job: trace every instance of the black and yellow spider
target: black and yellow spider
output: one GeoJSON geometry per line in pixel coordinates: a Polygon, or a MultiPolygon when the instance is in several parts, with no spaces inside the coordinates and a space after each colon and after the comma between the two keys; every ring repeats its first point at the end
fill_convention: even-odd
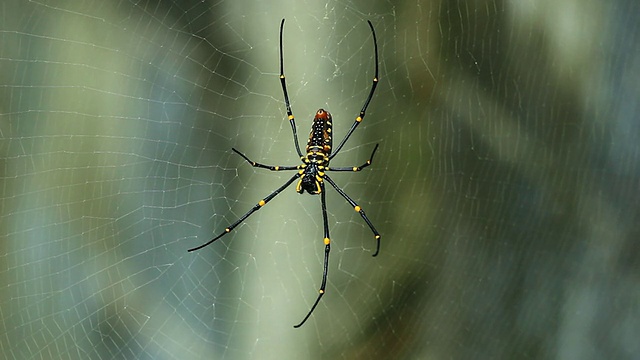
{"type": "Polygon", "coordinates": [[[374,256],[378,255],[380,248],[380,235],[366,215],[363,209],[338,186],[325,172],[332,171],[350,171],[357,172],[371,165],[373,157],[378,147],[377,143],[369,159],[363,165],[352,167],[329,167],[329,162],[337,155],[354,131],[364,118],[366,110],[374,94],[378,81],[378,53],[376,36],[372,23],[368,21],[372,33],[375,56],[375,74],[369,94],[359,114],[344,138],[333,152],[332,145],[332,119],[331,114],[323,109],[319,109],[315,114],[306,148],[306,155],[302,154],[298,140],[295,121],[291,108],[285,80],[283,61],[283,36],[284,18],[280,26],[280,78],[286,109],[292,130],[295,147],[298,154],[302,161],[302,165],[292,166],[276,166],[266,165],[252,161],[242,153],[234,148],[231,149],[254,167],[268,169],[272,171],[297,170],[295,174],[284,184],[260,201],[251,209],[228,227],[219,235],[205,243],[188,251],[195,251],[207,246],[227,234],[298,179],[296,191],[301,194],[306,192],[312,195],[320,195],[322,208],[325,250],[322,280],[317,299],[303,320],[293,327],[297,328],[304,324],[313,312],[325,292],[327,277],[330,248],[330,240],[325,195],[325,181],[329,183],[361,216],[373,233],[377,242],[374,256]]]}

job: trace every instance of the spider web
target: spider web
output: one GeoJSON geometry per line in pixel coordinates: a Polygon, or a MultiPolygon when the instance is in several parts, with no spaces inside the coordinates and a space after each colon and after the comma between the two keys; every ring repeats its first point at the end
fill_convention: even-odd
{"type": "Polygon", "coordinates": [[[632,358],[640,351],[635,338],[640,329],[637,300],[640,293],[638,249],[638,107],[640,65],[638,5],[632,1],[403,1],[254,2],[240,1],[71,1],[5,1],[0,7],[0,162],[1,166],[0,353],[5,359],[394,358],[632,358]],[[332,188],[326,194],[332,243],[327,293],[304,327],[293,329],[314,303],[322,274],[322,220],[319,198],[287,190],[221,240],[195,253],[185,251],[211,239],[292,175],[253,168],[230,150],[237,147],[253,160],[272,165],[298,165],[278,79],[278,26],[284,17],[285,72],[303,146],[314,112],[322,106],[334,115],[334,142],[341,140],[369,92],[374,67],[372,38],[365,20],[371,20],[378,35],[381,80],[366,117],[332,166],[362,165],[377,142],[381,144],[372,166],[358,173],[339,173],[331,177],[364,208],[383,238],[380,256],[373,258],[375,242],[367,225],[332,188]]]}

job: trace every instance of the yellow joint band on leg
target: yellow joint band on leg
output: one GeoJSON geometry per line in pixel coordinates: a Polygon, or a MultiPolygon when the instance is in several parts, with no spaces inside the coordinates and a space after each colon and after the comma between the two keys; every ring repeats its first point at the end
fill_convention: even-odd
{"type": "Polygon", "coordinates": [[[324,238],[324,243],[325,245],[329,245],[330,243],[331,242],[329,238],[324,238]]]}
{"type": "Polygon", "coordinates": [[[258,203],[259,206],[263,206],[267,203],[263,200],[260,200],[258,203]]]}
{"type": "Polygon", "coordinates": [[[356,212],[360,212],[361,211],[361,207],[359,206],[355,206],[354,209],[356,212]]]}

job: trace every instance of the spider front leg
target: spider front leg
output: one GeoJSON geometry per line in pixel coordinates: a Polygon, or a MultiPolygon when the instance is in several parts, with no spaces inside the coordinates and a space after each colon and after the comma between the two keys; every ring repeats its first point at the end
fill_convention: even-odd
{"type": "Polygon", "coordinates": [[[323,270],[322,280],[318,296],[315,302],[308,313],[300,323],[294,326],[294,328],[298,328],[304,324],[313,312],[317,306],[319,302],[325,293],[328,271],[328,267],[330,248],[330,242],[328,220],[326,208],[325,190],[324,183],[320,181],[321,193],[320,191],[321,199],[323,220],[324,230],[324,238],[325,250],[323,270]]]}
{"type": "Polygon", "coordinates": [[[225,228],[223,232],[209,241],[201,245],[194,248],[189,249],[188,252],[196,251],[205,247],[209,245],[220,238],[229,233],[236,227],[250,216],[255,212],[260,209],[301,176],[297,173],[288,180],[288,181],[259,202],[251,209],[237,220],[237,221],[225,228]]]}
{"type": "Polygon", "coordinates": [[[377,242],[376,251],[372,256],[377,256],[379,252],[380,248],[380,240],[381,236],[380,235],[366,215],[363,209],[352,199],[328,176],[325,174],[324,179],[331,184],[338,193],[352,206],[355,211],[359,213],[365,222],[366,222],[370,229],[372,231],[377,242]]]}
{"type": "Polygon", "coordinates": [[[284,71],[283,56],[283,31],[285,19],[282,19],[280,27],[280,45],[279,49],[280,61],[280,73],[279,77],[284,97],[287,114],[290,124],[292,131],[294,143],[297,152],[299,157],[304,157],[300,149],[296,128],[295,119],[290,105],[290,101],[288,95],[284,71]]]}
{"type": "Polygon", "coordinates": [[[354,122],[349,130],[343,139],[339,144],[333,151],[329,158],[329,160],[333,159],[340,151],[355,130],[365,117],[367,109],[372,99],[379,81],[379,70],[378,49],[376,36],[374,28],[371,22],[368,19],[368,24],[371,30],[373,38],[375,59],[375,72],[369,94],[365,101],[363,106],[359,114],[356,118],[354,122]]]}

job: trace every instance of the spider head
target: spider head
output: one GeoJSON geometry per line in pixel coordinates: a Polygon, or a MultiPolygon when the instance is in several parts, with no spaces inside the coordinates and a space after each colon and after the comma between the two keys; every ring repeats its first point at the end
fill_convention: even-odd
{"type": "Polygon", "coordinates": [[[312,195],[316,195],[321,193],[322,189],[321,184],[322,178],[316,173],[312,171],[305,171],[301,177],[297,185],[296,190],[298,193],[303,194],[305,190],[312,195]]]}

